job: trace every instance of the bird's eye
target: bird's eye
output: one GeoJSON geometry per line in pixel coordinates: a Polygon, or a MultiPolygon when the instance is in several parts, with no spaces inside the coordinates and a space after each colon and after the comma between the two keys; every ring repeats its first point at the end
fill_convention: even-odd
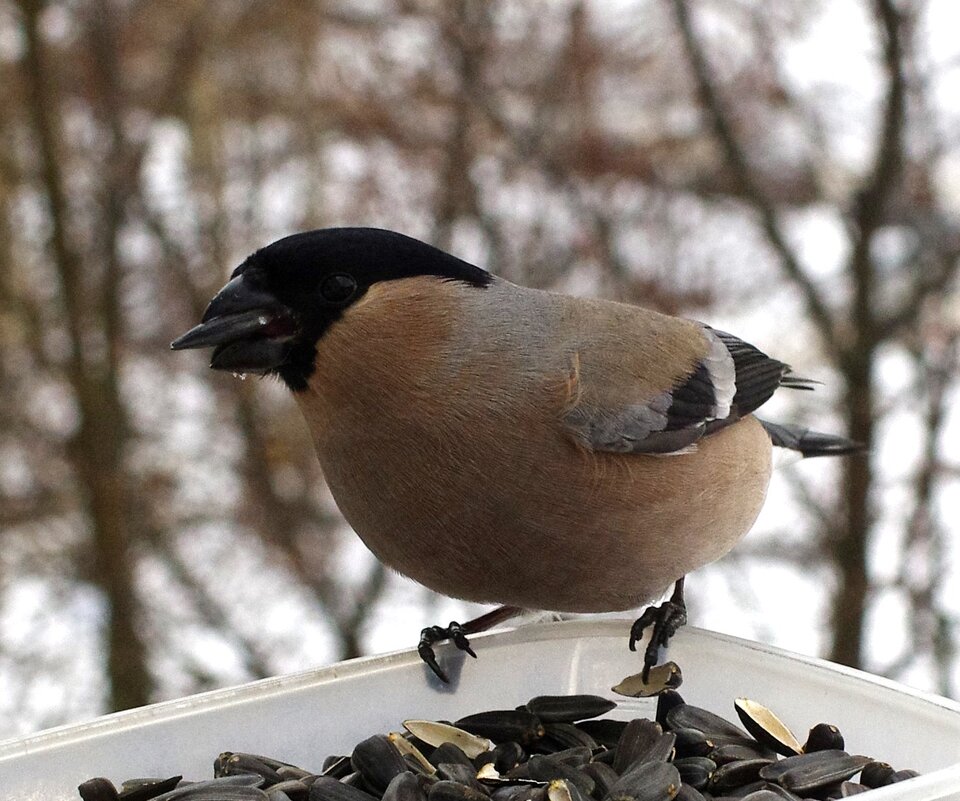
{"type": "Polygon", "coordinates": [[[320,285],[320,291],[324,299],[329,302],[339,304],[343,303],[348,300],[355,294],[357,287],[357,282],[353,277],[347,274],[339,273],[328,275],[320,285]]]}

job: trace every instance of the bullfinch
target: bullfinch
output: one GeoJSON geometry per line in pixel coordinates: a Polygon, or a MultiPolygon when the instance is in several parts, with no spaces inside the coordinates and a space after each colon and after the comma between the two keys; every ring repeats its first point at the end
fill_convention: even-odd
{"type": "Polygon", "coordinates": [[[751,414],[779,388],[810,389],[812,383],[733,335],[700,323],[617,302],[577,297],[519,286],[422,242],[391,231],[368,228],[332,228],[290,235],[249,255],[210,303],[200,324],[173,342],[173,349],[212,347],[212,369],[276,376],[291,390],[307,422],[326,481],[345,519],[382,563],[441,593],[464,600],[502,604],[500,609],[469,624],[429,627],[421,632],[420,655],[442,679],[431,645],[446,637],[472,655],[467,635],[525,608],[581,613],[633,609],[676,587],[669,602],[647,609],[630,631],[630,648],[653,625],[644,665],[645,676],[676,628],[684,623],[683,576],[725,554],[746,534],[760,512],[770,477],[772,445],[789,448],[805,456],[846,454],[858,447],[850,440],[760,420],[751,414]]]}

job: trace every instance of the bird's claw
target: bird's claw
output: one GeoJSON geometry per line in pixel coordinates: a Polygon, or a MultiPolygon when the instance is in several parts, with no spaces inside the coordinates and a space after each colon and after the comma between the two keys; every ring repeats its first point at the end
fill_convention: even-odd
{"type": "Polygon", "coordinates": [[[682,597],[678,600],[674,597],[657,607],[649,606],[633,624],[630,632],[629,647],[631,651],[636,651],[636,643],[642,639],[644,630],[652,625],[652,633],[644,654],[644,664],[641,676],[643,682],[648,683],[650,671],[658,662],[660,649],[667,647],[669,641],[679,628],[687,623],[687,612],[682,597]]]}
{"type": "Polygon", "coordinates": [[[422,629],[419,643],[417,649],[419,656],[444,683],[449,683],[449,679],[445,672],[441,669],[436,659],[433,645],[443,640],[450,639],[458,649],[467,653],[474,658],[478,657],[471,647],[462,625],[453,620],[447,627],[432,626],[422,629]]]}

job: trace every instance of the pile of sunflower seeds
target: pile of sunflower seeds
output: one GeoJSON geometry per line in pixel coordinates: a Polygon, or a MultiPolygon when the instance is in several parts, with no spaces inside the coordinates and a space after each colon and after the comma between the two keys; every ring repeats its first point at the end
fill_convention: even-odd
{"type": "Polygon", "coordinates": [[[618,720],[600,717],[615,708],[615,702],[592,695],[538,696],[517,709],[480,712],[451,723],[419,720],[404,721],[405,733],[375,734],[356,745],[351,756],[328,756],[318,774],[265,756],[226,752],[215,760],[213,781],[184,782],[181,777],[129,780],[119,790],[106,778],[93,778],[78,787],[83,801],[362,801],[696,801],[735,798],[745,801],[787,801],[839,799],[914,777],[917,771],[896,770],[886,763],[846,752],[841,731],[829,724],[816,724],[802,744],[768,708],[747,699],[737,699],[735,707],[744,729],[704,709],[686,703],[677,691],[667,690],[659,695],[655,719],[618,720]]]}

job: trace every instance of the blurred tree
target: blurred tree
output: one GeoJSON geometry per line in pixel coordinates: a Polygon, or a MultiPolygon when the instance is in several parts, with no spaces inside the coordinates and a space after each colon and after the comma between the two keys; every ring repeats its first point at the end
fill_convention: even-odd
{"type": "MultiPolygon", "coordinates": [[[[943,504],[960,473],[946,437],[956,391],[956,272],[960,250],[955,191],[947,184],[958,144],[948,134],[956,116],[936,83],[957,64],[933,56],[928,4],[864,0],[849,59],[877,65],[877,74],[828,88],[806,77],[798,49],[839,24],[827,4],[577,0],[366,0],[306,3],[289,0],[0,0],[0,383],[0,673],[17,690],[0,701],[0,729],[22,730],[382,648],[370,635],[377,623],[403,614],[410,642],[430,613],[393,608],[412,591],[358,550],[326,494],[305,428],[285,393],[269,382],[232,381],[166,349],[168,341],[193,324],[232,266],[258,246],[293,230],[335,224],[378,224],[426,238],[523,283],[618,298],[710,319],[743,316],[775,296],[784,311],[764,314],[768,335],[739,327],[747,337],[819,378],[818,363],[834,365],[838,412],[852,435],[874,446],[871,458],[798,470],[789,475],[791,528],[768,524],[720,566],[741,605],[754,578],[784,559],[828,579],[830,606],[830,655],[955,693],[957,611],[945,593],[956,535],[943,504]],[[870,642],[870,616],[891,607],[905,614],[898,653],[870,642]],[[912,462],[892,451],[903,426],[916,433],[912,462]]],[[[692,611],[710,611],[693,581],[692,611]]]]}

